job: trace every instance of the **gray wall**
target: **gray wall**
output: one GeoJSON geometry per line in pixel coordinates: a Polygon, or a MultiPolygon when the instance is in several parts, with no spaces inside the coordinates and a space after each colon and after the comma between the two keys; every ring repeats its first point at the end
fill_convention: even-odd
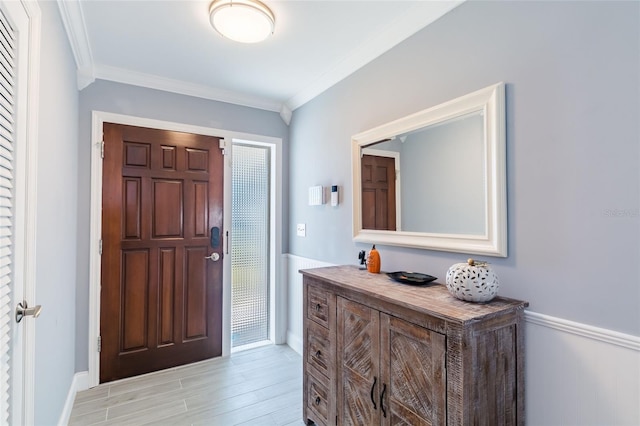
{"type": "Polygon", "coordinates": [[[36,303],[43,306],[42,314],[35,322],[36,333],[35,352],[35,425],[55,425],[62,411],[74,374],[75,344],[76,239],[78,159],[77,155],[78,97],[75,76],[75,62],[60,17],[56,3],[43,1],[39,3],[42,17],[39,86],[37,191],[36,280],[36,303]]]}
{"type": "Polygon", "coordinates": [[[483,118],[479,113],[443,124],[437,125],[416,133],[410,134],[402,145],[401,166],[402,204],[411,208],[402,208],[402,231],[482,235],[486,233],[485,216],[486,181],[485,177],[483,118]]]}
{"type": "MultiPolygon", "coordinates": [[[[354,134],[501,81],[506,83],[509,258],[490,258],[501,280],[500,295],[529,300],[531,311],[640,336],[639,286],[640,230],[640,145],[640,4],[636,2],[500,2],[470,1],[459,7],[294,112],[290,133],[290,254],[338,264],[357,263],[357,250],[370,248],[351,242],[350,136],[354,134]],[[318,184],[340,184],[344,192],[339,208],[307,206],[307,187],[318,184]],[[297,223],[306,223],[307,237],[297,237],[293,231],[297,223]]],[[[438,276],[443,283],[447,267],[468,257],[460,254],[379,246],[383,270],[415,270],[438,276]]]]}
{"type": "MultiPolygon", "coordinates": [[[[286,189],[287,175],[287,144],[288,128],[277,113],[149,89],[98,80],[80,92],[80,110],[79,133],[80,142],[78,152],[79,165],[78,200],[78,251],[76,304],[77,308],[76,343],[76,371],[88,371],[89,264],[90,196],[90,156],[91,134],[91,114],[94,110],[227,130],[283,138],[283,180],[285,188],[283,194],[283,221],[287,221],[288,190],[286,189]]],[[[283,237],[283,251],[287,250],[287,237],[286,233],[283,237]]]]}

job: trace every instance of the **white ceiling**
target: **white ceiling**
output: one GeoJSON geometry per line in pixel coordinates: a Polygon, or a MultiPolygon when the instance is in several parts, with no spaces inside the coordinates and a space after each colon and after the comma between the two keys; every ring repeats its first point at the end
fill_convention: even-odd
{"type": "Polygon", "coordinates": [[[57,0],[78,66],[78,85],[81,90],[96,79],[101,79],[137,85],[280,112],[286,122],[291,112],[367,63],[460,4],[463,0],[410,1],[324,0],[263,0],[276,15],[276,31],[267,41],[256,44],[243,44],[224,39],[210,26],[208,12],[211,1],[192,0],[57,0]]]}

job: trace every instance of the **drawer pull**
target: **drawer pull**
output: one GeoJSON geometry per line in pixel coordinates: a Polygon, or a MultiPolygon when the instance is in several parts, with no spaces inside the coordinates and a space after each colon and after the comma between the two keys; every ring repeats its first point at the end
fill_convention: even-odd
{"type": "Polygon", "coordinates": [[[319,358],[320,358],[322,354],[320,350],[317,350],[317,352],[315,354],[316,357],[319,358]]]}
{"type": "Polygon", "coordinates": [[[371,390],[370,395],[374,410],[377,409],[376,403],[374,397],[374,391],[377,380],[377,377],[374,376],[374,381],[371,390]]]}
{"type": "Polygon", "coordinates": [[[318,395],[315,400],[315,404],[318,405],[320,404],[321,400],[321,399],[318,395]]]}

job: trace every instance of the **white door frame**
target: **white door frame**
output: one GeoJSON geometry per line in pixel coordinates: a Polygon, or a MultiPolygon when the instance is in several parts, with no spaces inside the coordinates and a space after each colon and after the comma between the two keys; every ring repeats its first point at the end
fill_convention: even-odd
{"type": "MultiPolygon", "coordinates": [[[[276,212],[277,230],[282,229],[281,193],[282,181],[281,161],[282,139],[278,138],[193,125],[99,111],[92,111],[91,188],[90,241],[90,270],[88,362],[89,388],[99,385],[100,357],[97,349],[100,330],[100,295],[101,257],[99,252],[102,218],[102,161],[101,153],[103,137],[103,126],[105,122],[206,135],[225,138],[226,146],[224,177],[224,231],[231,231],[231,139],[242,139],[273,144],[275,145],[278,164],[276,181],[277,201],[276,212]]],[[[230,255],[223,257],[223,305],[222,356],[230,355],[231,339],[231,299],[230,295],[231,285],[230,275],[231,269],[230,255]]],[[[280,282],[280,273],[281,233],[276,233],[276,252],[273,257],[277,257],[276,277],[278,302],[282,303],[284,296],[284,287],[280,282]]],[[[277,320],[276,343],[284,343],[286,334],[286,310],[282,308],[275,311],[284,311],[277,320]]]]}
{"type": "MultiPolygon", "coordinates": [[[[18,43],[16,101],[15,145],[14,232],[13,244],[14,250],[11,306],[15,309],[17,303],[27,300],[32,305],[36,304],[35,291],[36,237],[37,165],[40,53],[41,12],[36,2],[22,1],[18,2],[2,0],[2,7],[18,33],[18,43]]],[[[35,376],[35,325],[32,318],[27,318],[19,324],[15,322],[12,309],[11,316],[12,327],[9,348],[11,356],[10,375],[10,388],[11,398],[8,410],[11,424],[34,424],[35,376]]]]}

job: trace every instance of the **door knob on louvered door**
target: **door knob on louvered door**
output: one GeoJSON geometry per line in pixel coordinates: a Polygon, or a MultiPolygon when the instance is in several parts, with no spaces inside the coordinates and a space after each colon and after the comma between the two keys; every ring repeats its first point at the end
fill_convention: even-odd
{"type": "Polygon", "coordinates": [[[32,316],[36,319],[40,314],[42,310],[41,305],[37,305],[33,307],[29,308],[27,303],[28,302],[24,301],[17,304],[16,313],[15,319],[18,324],[25,316],[32,316]]]}

